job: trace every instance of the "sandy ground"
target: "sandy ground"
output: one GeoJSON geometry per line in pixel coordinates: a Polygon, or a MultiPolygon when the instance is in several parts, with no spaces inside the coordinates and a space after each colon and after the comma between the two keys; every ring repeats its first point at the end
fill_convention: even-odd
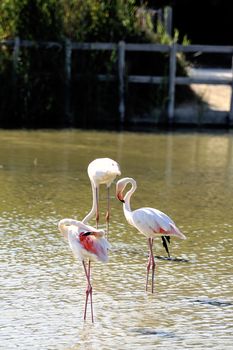
{"type": "Polygon", "coordinates": [[[231,87],[227,85],[208,85],[200,84],[202,85],[192,84],[191,87],[195,92],[197,94],[201,97],[203,101],[207,103],[210,109],[221,111],[229,111],[230,107],[231,91],[231,87]]]}
{"type": "MultiPolygon", "coordinates": [[[[230,107],[231,93],[231,85],[220,85],[192,84],[191,87],[195,92],[197,94],[201,97],[203,101],[207,103],[209,108],[214,110],[221,111],[229,111],[230,107]]],[[[232,79],[232,71],[225,69],[190,69],[190,75],[196,77],[204,76],[211,78],[225,78],[232,79]]]]}
{"type": "MultiPolygon", "coordinates": [[[[231,85],[221,85],[199,84],[191,84],[190,87],[194,91],[196,96],[199,95],[202,99],[195,98],[191,101],[189,100],[175,106],[174,116],[174,120],[176,124],[195,125],[233,125],[233,120],[229,119],[229,115],[231,100],[232,89],[231,85]]],[[[201,69],[192,69],[190,76],[199,78],[204,76],[215,79],[220,77],[225,78],[230,82],[232,82],[232,71],[229,69],[201,69]]],[[[156,124],[160,119],[160,111],[156,110],[153,117],[149,116],[148,119],[135,117],[133,121],[136,123],[143,122],[151,122],[152,118],[156,124]]]]}

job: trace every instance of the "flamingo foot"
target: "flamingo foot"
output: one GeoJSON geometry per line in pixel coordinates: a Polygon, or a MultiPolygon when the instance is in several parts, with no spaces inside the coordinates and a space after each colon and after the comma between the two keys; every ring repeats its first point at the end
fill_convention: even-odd
{"type": "Polygon", "coordinates": [[[149,278],[149,274],[151,266],[151,263],[150,258],[149,256],[147,267],[146,282],[146,292],[148,289],[148,284],[149,278]]]}
{"type": "Polygon", "coordinates": [[[155,268],[155,263],[154,258],[149,257],[147,268],[146,283],[146,291],[148,290],[149,274],[151,269],[152,276],[151,281],[152,285],[152,289],[151,290],[153,294],[154,290],[154,284],[155,268]]]}
{"type": "Polygon", "coordinates": [[[90,295],[90,299],[91,315],[92,323],[94,323],[93,309],[92,296],[92,286],[89,284],[86,290],[86,298],[85,302],[84,315],[84,321],[86,321],[87,309],[88,301],[90,295]]]}
{"type": "Polygon", "coordinates": [[[90,295],[91,316],[92,322],[93,324],[94,322],[93,310],[92,295],[92,288],[90,280],[91,272],[91,263],[89,259],[88,265],[88,269],[87,269],[84,261],[83,260],[83,265],[85,273],[87,280],[86,298],[85,302],[84,315],[84,321],[86,320],[87,310],[88,299],[90,295]]]}
{"type": "Polygon", "coordinates": [[[147,268],[146,286],[146,292],[148,288],[148,283],[150,268],[152,271],[152,275],[151,282],[152,286],[151,290],[153,294],[154,290],[154,282],[155,266],[155,262],[153,252],[153,239],[151,238],[148,239],[149,252],[149,256],[147,268]]]}
{"type": "Polygon", "coordinates": [[[155,265],[154,256],[152,259],[152,290],[151,290],[153,294],[154,290],[154,279],[155,269],[155,265]]]}

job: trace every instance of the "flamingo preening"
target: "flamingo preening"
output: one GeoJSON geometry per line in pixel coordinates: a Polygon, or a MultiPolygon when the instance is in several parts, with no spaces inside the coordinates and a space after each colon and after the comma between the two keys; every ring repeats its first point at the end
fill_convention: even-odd
{"type": "Polygon", "coordinates": [[[86,320],[87,308],[88,300],[90,296],[91,318],[92,322],[94,322],[93,306],[92,299],[91,271],[91,262],[96,260],[104,263],[108,261],[108,249],[110,249],[110,245],[107,240],[104,236],[104,230],[99,230],[83,223],[83,222],[71,219],[64,219],[58,222],[58,227],[60,231],[68,241],[69,245],[72,250],[74,255],[82,262],[87,282],[86,296],[84,312],[84,320],[86,320]],[[88,260],[88,263],[86,264],[85,260],[88,260]]]}
{"type": "Polygon", "coordinates": [[[149,252],[149,257],[147,266],[146,285],[146,291],[148,288],[148,283],[150,268],[152,271],[152,294],[154,290],[154,278],[155,262],[153,252],[153,239],[157,236],[166,236],[177,237],[183,239],[187,239],[184,235],[177,227],[174,222],[169,216],[162,212],[157,209],[146,207],[134,210],[134,211],[131,210],[130,201],[132,195],[135,191],[137,187],[136,181],[132,178],[127,177],[119,180],[116,186],[116,195],[119,200],[123,203],[123,209],[125,217],[129,224],[135,227],[139,231],[146,236],[148,240],[149,252]],[[131,187],[124,196],[124,190],[127,184],[131,184],[131,187]]]}
{"type": "Polygon", "coordinates": [[[105,184],[107,188],[107,210],[106,214],[107,232],[107,236],[109,229],[110,207],[110,187],[113,181],[115,180],[116,176],[120,176],[121,174],[120,168],[119,164],[115,161],[109,158],[97,158],[91,162],[88,166],[87,172],[90,179],[92,189],[93,201],[91,210],[85,217],[82,221],[87,224],[91,218],[95,216],[96,218],[96,226],[98,229],[99,219],[99,187],[101,184],[105,184]]]}

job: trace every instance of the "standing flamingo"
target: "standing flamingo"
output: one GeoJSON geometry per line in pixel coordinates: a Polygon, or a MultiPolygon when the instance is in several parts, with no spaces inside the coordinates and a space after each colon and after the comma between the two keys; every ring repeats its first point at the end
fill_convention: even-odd
{"type": "Polygon", "coordinates": [[[91,261],[95,261],[108,262],[108,249],[111,247],[106,238],[104,238],[104,230],[99,230],[83,223],[83,222],[71,219],[63,219],[58,223],[58,227],[60,231],[68,241],[70,247],[77,258],[82,261],[87,282],[86,296],[84,312],[84,320],[86,320],[87,307],[89,295],[90,297],[91,315],[92,323],[94,322],[93,309],[92,296],[91,273],[91,261]],[[85,260],[88,259],[88,265],[86,266],[85,260]]]}
{"type": "Polygon", "coordinates": [[[121,174],[120,168],[119,164],[115,161],[109,158],[99,158],[92,161],[89,165],[87,170],[90,180],[92,188],[93,202],[91,210],[82,221],[86,223],[94,216],[96,216],[96,226],[98,229],[99,219],[99,186],[102,184],[106,184],[107,190],[107,210],[106,214],[107,232],[107,236],[109,229],[110,207],[110,187],[113,181],[115,180],[116,176],[120,176],[121,174]]]}
{"type": "Polygon", "coordinates": [[[129,224],[133,226],[146,236],[148,240],[149,250],[149,257],[147,266],[146,285],[146,292],[148,287],[148,282],[150,269],[152,268],[152,294],[154,290],[154,278],[155,262],[153,252],[153,239],[157,236],[175,236],[182,239],[187,239],[184,235],[177,227],[171,218],[164,213],[156,209],[147,207],[134,210],[134,211],[131,210],[130,201],[132,195],[135,191],[137,187],[136,181],[132,178],[123,178],[118,181],[116,187],[116,193],[117,197],[123,204],[123,209],[125,217],[129,224]],[[130,189],[124,196],[124,190],[128,183],[132,185],[130,189]]]}

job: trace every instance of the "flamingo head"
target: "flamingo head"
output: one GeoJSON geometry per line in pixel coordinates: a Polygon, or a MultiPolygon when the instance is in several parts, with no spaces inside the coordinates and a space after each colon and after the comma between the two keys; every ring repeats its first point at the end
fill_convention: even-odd
{"type": "Polygon", "coordinates": [[[86,237],[92,235],[90,236],[95,236],[96,238],[100,238],[104,236],[105,235],[105,231],[103,230],[97,230],[95,231],[81,232],[79,235],[80,240],[84,239],[86,237]]]}
{"type": "Polygon", "coordinates": [[[123,195],[123,193],[119,193],[121,192],[117,193],[116,195],[118,199],[119,200],[123,203],[125,203],[123,195]]]}
{"type": "Polygon", "coordinates": [[[119,164],[115,161],[112,160],[111,164],[112,166],[112,172],[114,172],[116,176],[121,176],[121,172],[119,164]]]}
{"type": "Polygon", "coordinates": [[[116,196],[121,202],[125,203],[124,197],[124,191],[128,183],[129,183],[136,188],[136,181],[134,179],[130,178],[123,178],[118,181],[116,185],[116,196]]]}
{"type": "Polygon", "coordinates": [[[116,185],[116,195],[117,199],[121,201],[123,203],[125,203],[124,198],[124,190],[126,186],[126,183],[123,181],[121,181],[125,179],[122,179],[118,181],[116,185]]]}
{"type": "Polygon", "coordinates": [[[116,161],[108,159],[111,161],[107,164],[106,171],[106,181],[108,178],[107,186],[110,186],[112,182],[113,181],[114,181],[117,176],[121,176],[121,172],[119,164],[116,161]]]}

